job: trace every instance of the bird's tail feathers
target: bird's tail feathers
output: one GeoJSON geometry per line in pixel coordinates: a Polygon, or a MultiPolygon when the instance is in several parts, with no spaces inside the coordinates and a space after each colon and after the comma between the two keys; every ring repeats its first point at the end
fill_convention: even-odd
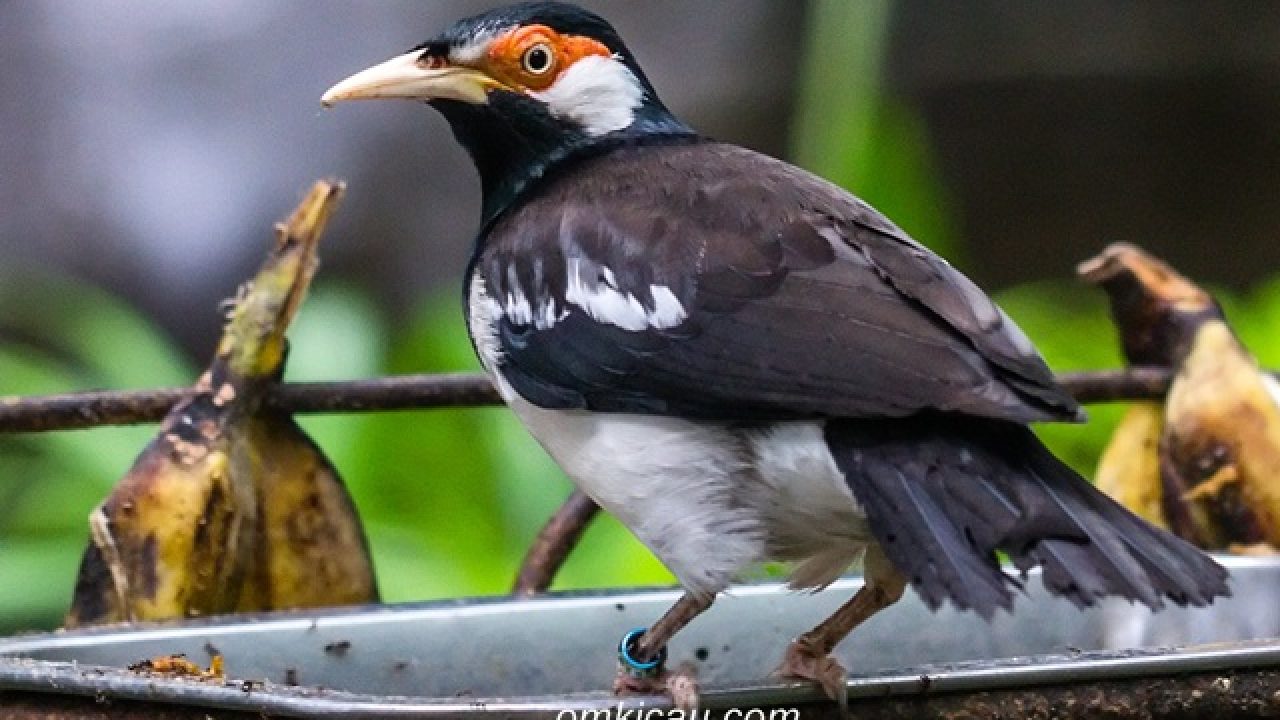
{"type": "Polygon", "coordinates": [[[997,608],[1010,608],[1020,581],[1001,570],[995,551],[1005,551],[1019,570],[1042,566],[1047,589],[1085,607],[1105,596],[1119,596],[1159,609],[1165,598],[1179,605],[1202,606],[1227,593],[1226,571],[1198,549],[1134,516],[1095,488],[1050,453],[1026,426],[993,420],[928,415],[890,422],[830,421],[826,429],[827,443],[886,554],[932,608],[947,599],[989,618],[997,608]]]}

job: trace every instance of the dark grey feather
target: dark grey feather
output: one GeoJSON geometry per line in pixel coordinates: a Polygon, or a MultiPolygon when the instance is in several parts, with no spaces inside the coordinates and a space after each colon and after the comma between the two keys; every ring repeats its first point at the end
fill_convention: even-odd
{"type": "Polygon", "coordinates": [[[947,600],[988,617],[999,607],[1010,607],[1016,583],[996,564],[996,550],[1006,552],[1019,569],[1042,565],[1047,589],[1085,607],[1105,596],[1120,596],[1158,609],[1166,598],[1179,605],[1201,606],[1226,593],[1226,571],[1193,546],[1136,518],[1098,491],[1053,456],[1027,428],[1008,422],[930,414],[888,423],[846,420],[829,422],[826,441],[855,496],[867,511],[871,528],[883,550],[932,608],[947,600]]]}

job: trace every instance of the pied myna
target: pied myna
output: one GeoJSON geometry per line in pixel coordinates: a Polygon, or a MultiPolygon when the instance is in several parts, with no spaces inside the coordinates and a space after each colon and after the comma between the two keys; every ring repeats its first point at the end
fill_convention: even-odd
{"type": "Polygon", "coordinates": [[[623,641],[620,689],[642,689],[666,642],[743,572],[765,561],[793,562],[792,587],[822,589],[863,556],[867,583],[847,605],[789,646],[780,673],[819,681],[833,697],[843,696],[844,672],[828,654],[853,627],[899,598],[908,582],[932,608],[947,600],[988,617],[1011,604],[1021,584],[997,562],[1002,551],[1019,571],[1041,565],[1046,587],[1082,606],[1113,595],[1149,604],[1203,605],[1226,592],[1225,571],[1198,550],[1132,516],[1051,455],[1026,426],[1031,421],[1078,421],[1083,415],[1017,326],[974,284],[854,195],[793,165],[699,135],[666,109],[634,57],[607,21],[572,5],[539,2],[503,8],[463,20],[407,53],[354,75],[324,93],[324,104],[371,97],[423,100],[443,114],[479,170],[483,191],[482,219],[465,280],[466,317],[476,352],[507,403],[578,486],[631,529],[677,577],[687,593],[656,625],[623,641]]]}

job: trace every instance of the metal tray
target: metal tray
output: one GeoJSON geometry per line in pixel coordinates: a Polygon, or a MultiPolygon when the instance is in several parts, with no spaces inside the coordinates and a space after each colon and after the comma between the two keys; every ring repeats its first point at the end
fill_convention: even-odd
{"type": "MultiPolygon", "coordinates": [[[[204,619],[177,623],[111,627],[0,639],[0,700],[34,693],[298,716],[439,716],[466,711],[524,717],[557,717],[564,709],[619,708],[608,689],[615,667],[614,645],[626,630],[653,622],[677,596],[675,591],[631,591],[594,594],[565,594],[527,600],[496,598],[204,619]],[[224,656],[229,681],[213,682],[135,673],[125,668],[148,657],[179,653],[204,664],[214,652],[224,656]]],[[[1035,578],[1012,614],[999,614],[992,623],[948,608],[933,614],[911,594],[861,627],[837,652],[850,673],[850,696],[853,701],[1117,682],[1128,679],[1181,677],[1190,693],[1196,676],[1256,671],[1264,693],[1280,676],[1280,631],[1280,563],[1272,559],[1219,558],[1231,571],[1233,596],[1205,609],[1168,608],[1158,614],[1117,601],[1083,612],[1045,592],[1035,578]]],[[[850,576],[818,594],[796,594],[776,584],[739,586],[677,637],[670,649],[670,664],[692,663],[697,669],[705,707],[822,705],[814,688],[768,678],[789,640],[833,611],[859,587],[860,579],[850,576]]],[[[638,698],[625,706],[662,706],[661,698],[638,698]]]]}

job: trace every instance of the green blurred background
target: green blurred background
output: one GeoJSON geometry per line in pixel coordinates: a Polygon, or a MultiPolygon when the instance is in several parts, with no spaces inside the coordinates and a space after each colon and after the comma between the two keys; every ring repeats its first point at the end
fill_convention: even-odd
{"type": "MultiPolygon", "coordinates": [[[[1070,279],[1070,262],[1114,239],[1137,241],[1171,258],[1195,279],[1209,279],[1247,345],[1269,366],[1280,366],[1280,260],[1267,243],[1241,251],[1226,234],[1162,246],[1165,213],[1140,191],[1113,210],[1139,223],[1110,234],[1094,226],[1096,212],[1080,209],[1081,177],[1063,175],[1062,209],[1035,195],[1021,221],[1032,227],[1042,218],[1046,232],[1027,236],[1020,258],[1049,256],[1048,265],[1017,259],[992,237],[1009,229],[982,221],[989,196],[973,199],[973,188],[1018,183],[1014,176],[969,175],[959,157],[946,92],[901,91],[889,79],[911,77],[903,43],[927,43],[952,22],[961,29],[1009,18],[992,4],[975,3],[980,20],[950,18],[949,4],[829,1],[766,6],[758,22],[785,21],[775,57],[751,57],[783,92],[750,139],[854,190],[989,287],[1058,371],[1120,366],[1119,354],[1101,295],[1070,279]],[[1084,234],[1064,257],[1054,238],[1071,234],[1073,216],[1084,234]],[[1248,271],[1234,273],[1224,254],[1248,271]]],[[[384,598],[393,602],[506,592],[529,540],[570,489],[566,479],[502,408],[314,417],[301,420],[343,474],[366,524],[384,598]]],[[[140,294],[130,281],[20,254],[0,268],[0,395],[182,385],[193,382],[216,338],[215,304],[201,294],[203,314],[187,323],[164,312],[170,303],[191,302],[181,281],[167,280],[140,294]]],[[[459,314],[458,267],[440,270],[444,280],[400,287],[389,301],[378,275],[357,269],[360,247],[377,248],[386,225],[369,222],[359,196],[386,193],[418,198],[415,183],[431,172],[432,159],[416,154],[408,166],[354,172],[350,214],[358,218],[330,233],[346,240],[322,271],[293,331],[288,380],[332,380],[398,373],[477,370],[459,314]]],[[[0,634],[56,627],[67,605],[86,534],[86,515],[122,474],[154,430],[153,426],[0,437],[0,634]]],[[[557,588],[667,584],[671,576],[612,519],[596,521],[558,580],[557,588]]],[[[1097,406],[1088,425],[1041,428],[1055,450],[1089,474],[1121,408],[1097,406]]],[[[245,230],[244,255],[218,272],[226,296],[267,248],[271,231],[265,220],[245,230]]],[[[1094,12],[1122,25],[1140,21],[1082,3],[1071,18],[1049,17],[1047,27],[1086,25],[1094,12]]],[[[989,79],[949,86],[999,105],[1010,85],[989,79]]],[[[290,187],[272,190],[279,205],[259,212],[282,217],[310,177],[300,174],[290,187]]],[[[632,43],[642,59],[661,53],[663,33],[645,32],[645,44],[632,43]]],[[[1249,190],[1262,215],[1274,214],[1275,187],[1249,190]]],[[[1244,150],[1199,159],[1229,174],[1244,150]]],[[[658,4],[657,24],[677,22],[683,4],[658,4]]],[[[369,147],[392,148],[414,142],[397,130],[369,147]]],[[[991,119],[992,144],[1021,131],[991,119]]],[[[736,140],[733,125],[702,109],[726,140],[736,140]]],[[[1050,47],[1064,40],[1025,18],[1050,47]]],[[[457,12],[431,11],[446,20],[481,4],[458,2],[457,12]]],[[[1044,156],[1058,159],[1079,149],[1045,146],[1044,156]]],[[[1116,93],[1113,73],[1103,71],[1096,85],[1116,93]]],[[[95,225],[82,221],[66,231],[94,235],[95,225]]],[[[1202,66],[1191,64],[1193,87],[1206,81],[1202,66]]],[[[1080,78],[1071,71],[1065,95],[1078,94],[1080,78]]],[[[343,57],[353,71],[374,57],[343,57]]],[[[1277,227],[1260,223],[1251,233],[1276,236],[1277,227]]],[[[1097,167],[1099,185],[1119,170],[1097,167]]],[[[1269,71],[1274,65],[1243,62],[1246,69],[1269,71]]],[[[454,232],[447,241],[462,248],[466,235],[454,232]]],[[[0,223],[0,235],[12,238],[18,231],[0,223]]],[[[607,15],[620,4],[593,3],[607,15]]],[[[20,196],[8,194],[5,209],[19,205],[20,196]]],[[[1223,83],[1241,83],[1238,66],[1223,83]]],[[[1109,160],[1128,168],[1131,159],[1122,155],[1109,160]]],[[[1108,188],[1107,197],[1125,195],[1126,188],[1108,188]]],[[[470,214],[449,227],[467,227],[470,214]]],[[[389,43],[380,56],[402,49],[389,43]]]]}

